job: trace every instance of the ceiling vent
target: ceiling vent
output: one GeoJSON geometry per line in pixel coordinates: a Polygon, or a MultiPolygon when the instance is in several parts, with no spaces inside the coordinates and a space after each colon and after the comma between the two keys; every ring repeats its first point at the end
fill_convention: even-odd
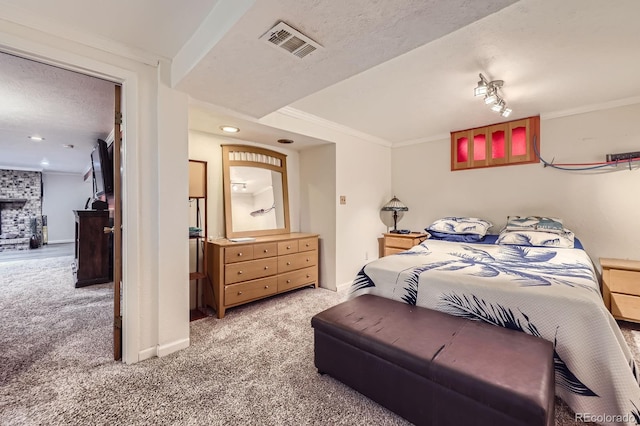
{"type": "Polygon", "coordinates": [[[283,22],[279,22],[278,24],[264,34],[260,39],[269,42],[272,46],[281,48],[294,55],[299,58],[303,58],[318,49],[323,47],[308,37],[283,22]]]}

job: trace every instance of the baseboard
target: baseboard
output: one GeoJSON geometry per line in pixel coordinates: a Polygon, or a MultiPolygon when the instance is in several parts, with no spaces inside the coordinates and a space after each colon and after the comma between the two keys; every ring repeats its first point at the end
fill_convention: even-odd
{"type": "Polygon", "coordinates": [[[347,291],[352,284],[352,281],[348,281],[350,282],[347,282],[340,284],[337,285],[337,292],[340,292],[347,291]]]}
{"type": "Polygon", "coordinates": [[[68,239],[70,240],[48,240],[47,243],[48,245],[57,244],[68,243],[72,243],[75,241],[72,239],[68,239]]]}
{"type": "Polygon", "coordinates": [[[139,352],[138,361],[142,361],[155,357],[157,354],[157,349],[156,347],[152,347],[147,349],[146,349],[139,352]]]}
{"type": "Polygon", "coordinates": [[[157,349],[157,353],[158,357],[162,357],[170,354],[179,350],[186,348],[190,345],[190,339],[186,337],[186,339],[175,341],[168,344],[163,345],[159,345],[157,349]]]}

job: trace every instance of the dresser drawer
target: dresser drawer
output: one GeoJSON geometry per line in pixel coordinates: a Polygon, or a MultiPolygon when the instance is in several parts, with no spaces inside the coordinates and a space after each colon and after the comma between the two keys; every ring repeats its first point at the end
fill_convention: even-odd
{"type": "Polygon", "coordinates": [[[243,262],[233,263],[225,265],[225,284],[231,284],[243,281],[251,280],[277,274],[278,258],[265,258],[267,259],[254,260],[243,262]]]}
{"type": "Polygon", "coordinates": [[[611,312],[613,316],[620,319],[624,319],[637,322],[640,322],[640,297],[627,295],[625,294],[611,293],[611,312]]]}
{"type": "Polygon", "coordinates": [[[317,280],[317,267],[310,267],[299,270],[292,272],[285,273],[278,276],[278,292],[284,291],[298,287],[307,284],[315,283],[317,280]]]}
{"type": "Polygon", "coordinates": [[[303,268],[316,265],[317,263],[317,250],[312,252],[304,252],[288,255],[278,257],[278,273],[287,272],[303,268]]]}
{"type": "Polygon", "coordinates": [[[226,286],[224,291],[225,297],[224,305],[231,305],[263,297],[277,293],[278,281],[274,275],[273,277],[264,278],[227,286],[226,286]]]}
{"type": "Polygon", "coordinates": [[[254,259],[254,252],[253,245],[241,245],[243,246],[232,247],[228,247],[224,249],[224,263],[232,263],[245,261],[254,259]]]}
{"type": "Polygon", "coordinates": [[[301,252],[306,251],[317,250],[318,246],[318,239],[316,238],[310,238],[306,239],[300,239],[299,242],[299,251],[301,252]]]}
{"type": "Polygon", "coordinates": [[[291,253],[297,253],[298,251],[298,240],[286,240],[288,241],[283,241],[278,243],[277,247],[278,247],[277,251],[279,256],[284,255],[291,253]]]}
{"type": "Polygon", "coordinates": [[[253,244],[253,258],[256,259],[271,257],[277,256],[277,243],[269,243],[253,244]]]}
{"type": "Polygon", "coordinates": [[[611,269],[609,273],[609,283],[610,291],[613,292],[622,293],[632,295],[640,296],[640,272],[636,271],[629,271],[625,270],[611,269]]]}

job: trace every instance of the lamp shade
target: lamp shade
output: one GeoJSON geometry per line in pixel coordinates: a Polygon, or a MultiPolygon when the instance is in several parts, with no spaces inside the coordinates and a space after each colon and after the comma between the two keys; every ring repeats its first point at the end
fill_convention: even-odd
{"type": "Polygon", "coordinates": [[[408,211],[408,207],[403,204],[398,198],[394,196],[394,197],[380,209],[383,211],[392,211],[396,212],[401,211],[408,211]]]}

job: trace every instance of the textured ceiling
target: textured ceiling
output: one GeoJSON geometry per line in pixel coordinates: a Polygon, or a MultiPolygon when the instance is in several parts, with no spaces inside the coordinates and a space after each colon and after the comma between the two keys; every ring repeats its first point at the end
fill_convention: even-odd
{"type": "Polygon", "coordinates": [[[499,10],[516,0],[486,0],[481,2],[464,0],[401,0],[387,1],[353,0],[348,1],[296,0],[260,0],[252,7],[199,62],[176,87],[200,100],[223,106],[253,117],[262,117],[303,97],[434,40],[499,10]],[[324,47],[301,59],[273,47],[259,38],[281,19],[319,44],[324,47]]]}
{"type": "Polygon", "coordinates": [[[106,138],[113,129],[114,93],[114,83],[37,62],[0,53],[0,138],[0,167],[34,168],[66,172],[82,173],[88,169],[90,162],[90,154],[98,138],[106,138]],[[45,141],[34,141],[27,138],[33,135],[44,137],[45,141]],[[40,166],[43,160],[49,161],[47,166],[40,166]],[[62,145],[75,145],[71,150],[62,145]]]}
{"type": "MultiPolygon", "coordinates": [[[[480,74],[506,81],[501,93],[514,112],[510,119],[540,114],[547,118],[607,106],[640,102],[640,24],[640,1],[634,0],[483,0],[355,0],[347,2],[311,0],[196,0],[184,3],[167,0],[116,0],[105,5],[76,0],[0,0],[4,19],[108,50],[109,40],[119,46],[130,46],[146,63],[155,63],[152,56],[169,58],[180,65],[172,77],[177,89],[187,92],[192,99],[189,128],[221,135],[220,124],[235,124],[243,130],[230,139],[272,144],[281,137],[297,140],[291,149],[302,149],[324,141],[259,124],[270,121],[269,114],[285,106],[287,114],[348,132],[372,141],[395,145],[446,138],[450,131],[504,121],[471,94],[480,74]],[[258,38],[281,19],[325,47],[301,60],[272,47],[258,38]]],[[[86,94],[76,98],[80,111],[69,113],[71,89],[92,88],[90,83],[65,82],[54,72],[51,89],[43,89],[42,79],[29,77],[29,71],[0,64],[1,121],[0,126],[0,164],[34,147],[24,144],[26,135],[41,131],[48,141],[94,140],[111,130],[111,125],[83,115],[100,107],[91,104],[103,95],[86,94]],[[21,94],[25,99],[4,103],[4,93],[21,94]],[[59,106],[48,106],[47,93],[58,93],[59,106]],[[63,117],[75,117],[74,124],[62,125],[63,117]],[[7,140],[21,141],[8,148],[7,140]]]]}

